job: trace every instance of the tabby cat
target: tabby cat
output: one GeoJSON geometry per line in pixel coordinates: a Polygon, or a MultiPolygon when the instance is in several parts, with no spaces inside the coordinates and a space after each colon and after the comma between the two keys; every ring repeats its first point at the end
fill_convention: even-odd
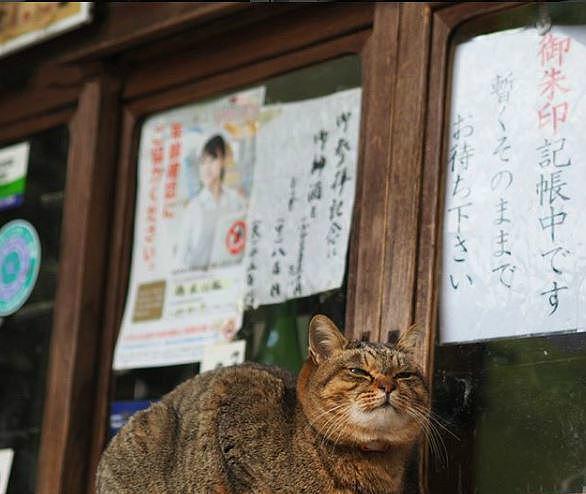
{"type": "Polygon", "coordinates": [[[185,382],[146,410],[135,414],[111,442],[101,459],[97,475],[97,494],[268,493],[333,493],[394,494],[402,492],[407,462],[421,433],[429,429],[428,394],[424,380],[413,359],[419,337],[415,327],[404,333],[395,346],[346,340],[336,326],[326,316],[318,315],[311,320],[309,331],[309,356],[295,382],[291,375],[277,368],[248,364],[203,373],[185,382]]]}

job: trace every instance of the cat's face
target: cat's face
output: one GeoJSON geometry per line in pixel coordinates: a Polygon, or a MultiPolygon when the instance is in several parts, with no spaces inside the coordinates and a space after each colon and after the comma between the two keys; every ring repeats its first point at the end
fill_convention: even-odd
{"type": "Polygon", "coordinates": [[[414,441],[428,422],[428,392],[420,370],[413,360],[413,354],[416,337],[414,333],[407,334],[393,347],[388,345],[347,341],[329,319],[319,315],[310,325],[310,358],[299,378],[305,380],[300,395],[305,413],[315,429],[331,442],[342,444],[353,444],[368,448],[370,444],[383,445],[409,444],[414,441]]]}

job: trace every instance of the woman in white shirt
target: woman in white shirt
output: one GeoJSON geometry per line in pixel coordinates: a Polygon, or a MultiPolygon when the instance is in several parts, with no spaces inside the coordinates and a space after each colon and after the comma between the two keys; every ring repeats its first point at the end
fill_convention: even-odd
{"type": "Polygon", "coordinates": [[[223,185],[227,151],[227,145],[222,135],[214,135],[205,144],[198,161],[199,175],[202,184],[202,188],[195,197],[190,200],[185,211],[179,238],[176,262],[177,268],[183,270],[207,269],[209,266],[230,264],[241,259],[237,256],[232,260],[228,252],[216,252],[224,247],[215,239],[218,234],[225,236],[224,230],[227,219],[237,217],[239,212],[243,218],[246,212],[246,200],[236,191],[223,185]]]}

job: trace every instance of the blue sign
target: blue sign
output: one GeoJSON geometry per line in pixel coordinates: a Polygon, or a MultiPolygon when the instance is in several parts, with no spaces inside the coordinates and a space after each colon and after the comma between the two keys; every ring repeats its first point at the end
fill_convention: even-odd
{"type": "Polygon", "coordinates": [[[0,318],[9,315],[17,311],[26,301],[34,288],[38,275],[41,259],[41,247],[38,235],[34,227],[25,220],[14,220],[3,226],[0,230],[0,318]]]}

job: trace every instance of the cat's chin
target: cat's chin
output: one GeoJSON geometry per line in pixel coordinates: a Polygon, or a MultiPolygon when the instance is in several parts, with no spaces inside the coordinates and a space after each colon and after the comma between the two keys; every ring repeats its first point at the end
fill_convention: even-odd
{"type": "Polygon", "coordinates": [[[414,430],[412,420],[388,403],[386,403],[368,411],[361,410],[358,406],[351,407],[350,412],[351,423],[355,426],[354,428],[356,435],[355,439],[357,443],[364,444],[373,441],[381,441],[391,444],[403,443],[412,441],[417,434],[414,430]]]}
{"type": "Polygon", "coordinates": [[[385,403],[373,409],[365,411],[356,406],[351,407],[350,414],[352,422],[361,428],[384,432],[388,432],[389,428],[397,428],[406,426],[410,421],[408,417],[400,413],[390,403],[385,403]]]}

